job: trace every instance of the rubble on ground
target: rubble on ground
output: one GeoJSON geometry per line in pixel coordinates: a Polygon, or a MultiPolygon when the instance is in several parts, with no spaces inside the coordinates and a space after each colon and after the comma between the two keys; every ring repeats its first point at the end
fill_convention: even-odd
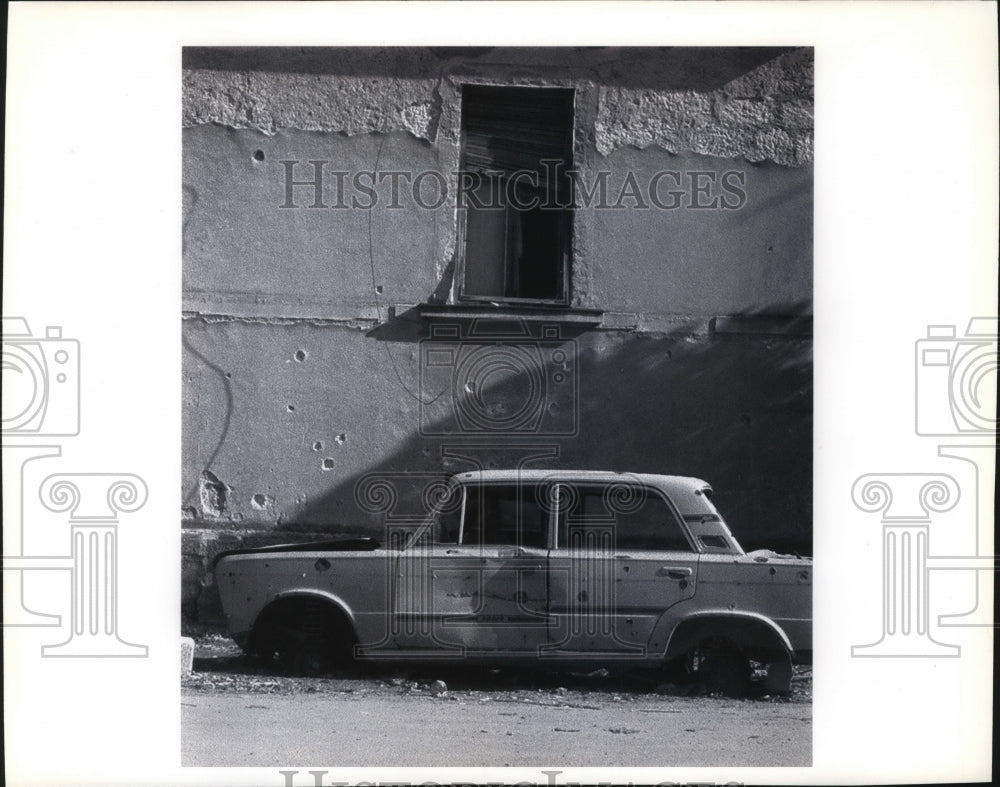
{"type": "MultiPolygon", "coordinates": [[[[332,671],[319,677],[298,677],[281,674],[276,665],[247,659],[233,641],[219,634],[195,636],[194,670],[181,678],[182,689],[197,692],[295,695],[300,693],[348,695],[359,698],[376,695],[429,696],[460,703],[497,702],[600,710],[600,703],[629,703],[642,696],[660,696],[666,701],[703,699],[711,697],[700,684],[664,682],[662,674],[639,671],[615,676],[603,667],[589,672],[553,672],[527,669],[442,665],[431,668],[415,665],[375,665],[332,671]]],[[[763,694],[752,701],[774,703],[812,703],[812,666],[795,666],[789,696],[763,694]]]]}

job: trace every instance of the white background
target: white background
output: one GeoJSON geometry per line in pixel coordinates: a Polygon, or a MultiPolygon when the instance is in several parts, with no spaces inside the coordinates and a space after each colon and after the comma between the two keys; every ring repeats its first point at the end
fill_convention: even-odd
{"type": "MultiPolygon", "coordinates": [[[[990,777],[992,631],[953,628],[934,636],[962,647],[959,659],[851,659],[851,645],[873,642],[880,636],[881,530],[878,514],[862,514],[850,501],[856,477],[878,472],[949,472],[963,485],[963,504],[932,528],[931,554],[968,551],[975,512],[971,476],[937,453],[938,440],[913,433],[914,348],[929,324],[954,324],[961,335],[970,317],[996,315],[998,137],[996,7],[989,3],[748,3],[542,5],[459,4],[16,4],[10,7],[6,128],[4,315],[27,317],[36,334],[55,324],[81,343],[83,424],[79,437],[64,439],[60,471],[138,473],[150,483],[149,503],[120,524],[120,636],[150,646],[149,659],[41,659],[40,646],[53,643],[53,630],[9,629],[4,632],[7,783],[26,784],[284,784],[277,770],[181,769],[178,668],[180,536],[181,47],[185,45],[505,44],[674,45],[810,45],[816,47],[816,408],[815,461],[816,646],[813,767],[808,769],[617,769],[585,773],[566,768],[560,779],[774,783],[983,780],[990,777]]],[[[537,768],[476,772],[336,769],[333,763],[288,763],[289,768],[330,767],[326,781],[457,779],[546,781],[537,768]]],[[[974,606],[970,582],[933,579],[932,612],[957,612],[974,606]]],[[[987,598],[979,606],[983,621],[992,617],[987,598]]]]}

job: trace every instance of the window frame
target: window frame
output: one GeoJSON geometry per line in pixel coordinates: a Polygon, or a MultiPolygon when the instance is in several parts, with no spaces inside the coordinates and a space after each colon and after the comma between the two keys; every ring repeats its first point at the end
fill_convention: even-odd
{"type": "MultiPolygon", "coordinates": [[[[543,298],[467,293],[466,288],[468,265],[467,243],[468,205],[456,204],[456,274],[454,292],[455,301],[466,304],[557,307],[569,307],[572,301],[572,291],[573,242],[576,212],[572,199],[570,204],[559,209],[558,245],[559,289],[562,296],[555,298],[543,298]]],[[[528,88],[534,90],[568,91],[571,95],[567,132],[569,141],[568,151],[569,159],[564,162],[564,173],[572,169],[575,158],[576,122],[578,91],[575,87],[505,84],[501,85],[471,82],[462,83],[460,105],[464,102],[465,89],[469,87],[512,88],[528,88]]],[[[504,211],[505,221],[503,258],[494,264],[502,265],[505,280],[513,266],[507,251],[511,233],[511,214],[516,208],[506,206],[495,209],[504,211]]],[[[463,177],[465,158],[467,128],[464,112],[460,118],[459,178],[463,177]]],[[[510,173],[500,173],[502,182],[509,180],[510,173]]],[[[485,176],[492,170],[486,169],[479,173],[485,176]]]]}
{"type": "MultiPolygon", "coordinates": [[[[656,487],[641,483],[603,482],[576,482],[563,480],[555,482],[556,488],[554,495],[554,524],[549,523],[553,529],[550,535],[551,550],[568,549],[568,545],[560,545],[559,540],[561,530],[566,529],[568,534],[568,511],[563,511],[560,487],[564,485],[574,485],[584,488],[589,487],[601,489],[602,493],[611,485],[628,486],[642,490],[648,496],[655,495],[663,502],[688,547],[684,554],[698,554],[702,552],[701,546],[692,537],[682,516],[668,495],[656,487]]],[[[680,552],[683,550],[662,548],[643,548],[625,547],[625,551],[654,552],[680,552]]],[[[617,534],[615,540],[615,552],[619,551],[617,534]]]]}
{"type": "MultiPolygon", "coordinates": [[[[480,540],[476,543],[466,543],[465,539],[466,531],[466,519],[468,511],[468,489],[473,488],[481,491],[486,489],[506,486],[515,487],[523,486],[525,482],[495,480],[487,482],[479,482],[462,484],[462,502],[460,508],[460,525],[457,545],[461,547],[473,548],[496,547],[513,547],[550,550],[553,537],[553,524],[555,511],[549,510],[543,505],[537,502],[537,490],[550,485],[549,481],[528,482],[534,494],[531,500],[537,504],[542,515],[545,519],[542,529],[543,539],[543,546],[531,546],[524,544],[523,539],[524,533],[522,521],[522,529],[516,531],[518,542],[513,544],[480,540]]],[[[520,496],[519,501],[525,501],[526,497],[520,496]]]]}

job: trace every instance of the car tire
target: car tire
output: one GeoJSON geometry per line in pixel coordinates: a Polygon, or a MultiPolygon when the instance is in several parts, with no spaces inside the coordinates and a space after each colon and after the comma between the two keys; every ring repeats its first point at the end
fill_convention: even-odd
{"type": "Polygon", "coordinates": [[[323,675],[332,668],[332,660],[329,653],[322,643],[303,643],[297,647],[284,650],[279,652],[279,660],[284,671],[289,675],[306,677],[323,675]]]}
{"type": "Polygon", "coordinates": [[[790,657],[786,655],[785,657],[776,661],[767,664],[767,671],[764,683],[764,689],[769,694],[787,695],[791,693],[791,683],[793,671],[790,657]]]}
{"type": "Polygon", "coordinates": [[[716,693],[731,697],[745,697],[750,690],[751,668],[748,659],[736,650],[730,649],[712,649],[704,653],[698,669],[698,674],[703,685],[709,693],[716,693]]]}

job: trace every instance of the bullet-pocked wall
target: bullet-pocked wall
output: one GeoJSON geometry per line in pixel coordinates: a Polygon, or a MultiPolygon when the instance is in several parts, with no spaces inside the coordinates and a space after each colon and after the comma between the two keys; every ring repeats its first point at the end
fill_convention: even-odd
{"type": "MultiPolygon", "coordinates": [[[[513,465],[537,454],[530,466],[605,469],[699,476],[714,485],[717,505],[744,546],[811,552],[812,384],[812,50],[807,48],[297,49],[188,48],[183,55],[183,230],[183,436],[184,616],[189,622],[216,616],[209,561],[221,549],[328,533],[381,534],[381,520],[357,504],[356,483],[372,474],[431,473],[513,465]],[[576,187],[565,258],[566,293],[563,304],[463,300],[462,95],[466,85],[572,88],[572,181],[576,187]],[[538,360],[544,405],[533,423],[512,438],[465,427],[456,411],[454,375],[462,359],[429,367],[429,351],[455,342],[442,328],[490,334],[489,342],[538,360]]],[[[500,410],[517,411],[536,390],[515,371],[493,377],[484,396],[500,410]]]]}

